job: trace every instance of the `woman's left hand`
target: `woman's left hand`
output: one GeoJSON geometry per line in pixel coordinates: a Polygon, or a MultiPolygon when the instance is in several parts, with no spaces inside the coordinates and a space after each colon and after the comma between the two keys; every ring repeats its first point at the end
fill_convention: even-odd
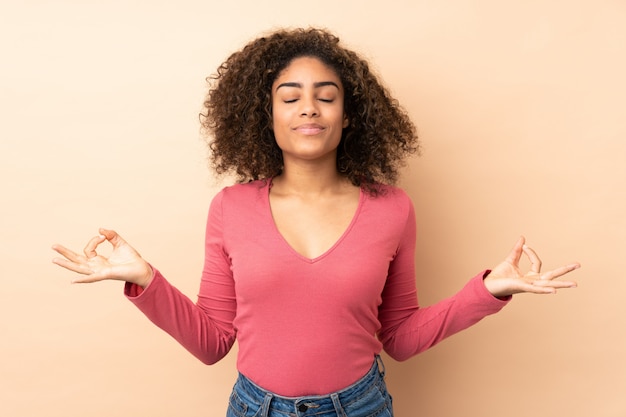
{"type": "Polygon", "coordinates": [[[556,280],[555,279],[581,267],[579,263],[573,263],[548,271],[542,273],[541,270],[542,263],[539,257],[532,249],[525,245],[525,240],[522,236],[517,242],[506,259],[492,270],[484,280],[484,283],[489,292],[496,297],[506,297],[518,293],[555,294],[557,289],[574,288],[577,286],[576,282],[556,280]],[[527,256],[531,264],[530,269],[527,273],[523,273],[518,266],[523,253],[527,256]]]}

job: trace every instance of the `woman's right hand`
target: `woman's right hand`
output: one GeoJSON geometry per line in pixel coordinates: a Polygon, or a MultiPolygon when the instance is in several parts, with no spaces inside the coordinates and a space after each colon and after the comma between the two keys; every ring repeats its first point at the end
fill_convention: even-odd
{"type": "Polygon", "coordinates": [[[76,253],[58,244],[53,245],[52,249],[59,253],[64,258],[53,258],[52,263],[82,275],[71,281],[75,283],[90,283],[105,280],[119,280],[133,283],[145,288],[152,279],[153,271],[150,265],[141,257],[137,251],[133,248],[114,231],[100,228],[98,236],[92,238],[87,244],[82,254],[76,253]],[[98,254],[96,250],[103,241],[108,241],[113,247],[112,253],[107,257],[98,254]]]}

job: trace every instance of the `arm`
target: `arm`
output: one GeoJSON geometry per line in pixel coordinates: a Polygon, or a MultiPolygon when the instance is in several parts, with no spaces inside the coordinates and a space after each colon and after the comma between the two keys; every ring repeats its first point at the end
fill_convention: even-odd
{"type": "Polygon", "coordinates": [[[190,352],[205,364],[213,364],[226,356],[234,343],[236,335],[233,325],[236,309],[235,289],[229,259],[223,248],[222,210],[221,205],[222,194],[220,193],[212,201],[207,222],[205,240],[205,260],[197,302],[193,302],[166,281],[157,270],[149,286],[144,289],[133,284],[127,283],[125,289],[126,296],[154,323],[173,337],[190,352]]]}
{"type": "Polygon", "coordinates": [[[130,283],[125,284],[125,294],[136,307],[145,314],[148,319],[175,339],[186,349],[205,364],[212,364],[217,362],[229,352],[235,340],[235,334],[232,325],[233,310],[229,302],[216,304],[202,298],[202,290],[196,304],[168,282],[157,269],[149,286],[144,289],[130,283]]]}
{"type": "Polygon", "coordinates": [[[381,325],[379,336],[388,354],[398,360],[405,360],[435,345],[446,338],[473,325],[488,315],[496,313],[508,303],[512,294],[522,292],[550,293],[559,288],[573,287],[576,283],[555,281],[553,279],[577,268],[579,264],[573,264],[539,275],[540,262],[533,250],[525,249],[523,238],[518,242],[507,258],[492,271],[487,271],[476,276],[455,295],[428,307],[420,307],[417,300],[414,272],[415,230],[415,217],[411,206],[402,239],[396,257],[391,264],[379,314],[381,325]],[[519,269],[519,263],[522,253],[526,253],[533,263],[530,273],[524,275],[519,269]]]}
{"type": "Polygon", "coordinates": [[[206,257],[200,292],[197,303],[193,302],[166,281],[159,271],[155,270],[124,240],[115,231],[100,229],[100,234],[89,241],[82,254],[76,253],[60,245],[54,245],[53,249],[64,257],[52,259],[54,263],[80,275],[71,282],[80,283],[88,283],[106,280],[118,280],[125,281],[125,294],[151,321],[171,335],[193,354],[207,364],[216,362],[228,353],[234,342],[235,334],[232,324],[236,308],[232,278],[226,265],[227,259],[221,249],[221,211],[213,208],[219,204],[212,204],[207,224],[206,257]],[[109,258],[97,254],[97,246],[108,240],[114,248],[109,258]]]}

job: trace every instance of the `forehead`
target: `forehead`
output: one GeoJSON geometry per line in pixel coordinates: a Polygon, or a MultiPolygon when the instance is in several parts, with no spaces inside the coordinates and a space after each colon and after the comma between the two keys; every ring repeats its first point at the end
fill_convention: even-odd
{"type": "Polygon", "coordinates": [[[293,59],[278,75],[273,84],[273,90],[279,83],[287,81],[304,82],[309,81],[313,82],[326,81],[334,81],[337,85],[341,86],[340,78],[336,71],[331,67],[323,62],[319,58],[304,56],[293,59]]]}

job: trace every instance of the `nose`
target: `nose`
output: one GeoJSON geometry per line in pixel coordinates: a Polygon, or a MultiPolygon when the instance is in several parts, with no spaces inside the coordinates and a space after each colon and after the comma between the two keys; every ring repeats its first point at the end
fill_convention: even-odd
{"type": "Polygon", "coordinates": [[[303,117],[315,117],[319,116],[319,111],[317,105],[317,101],[312,97],[303,97],[300,101],[301,106],[300,111],[300,115],[303,117]]]}

